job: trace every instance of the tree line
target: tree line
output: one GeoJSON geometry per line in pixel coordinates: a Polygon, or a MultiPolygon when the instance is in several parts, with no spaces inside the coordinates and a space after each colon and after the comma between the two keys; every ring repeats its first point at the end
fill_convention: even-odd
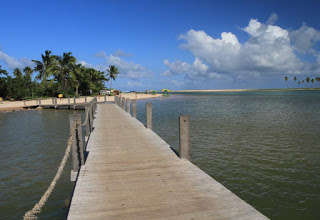
{"type": "Polygon", "coordinates": [[[41,54],[41,60],[31,60],[36,65],[33,69],[28,66],[22,69],[16,67],[13,71],[13,77],[9,75],[7,71],[5,71],[0,64],[0,97],[11,100],[19,100],[40,97],[51,97],[56,96],[61,93],[66,97],[69,95],[73,96],[98,94],[100,90],[104,89],[104,83],[110,80],[110,89],[111,91],[112,80],[115,80],[119,72],[116,66],[110,65],[106,74],[93,68],[87,68],[81,64],[77,64],[76,58],[69,52],[65,53],[61,56],[53,55],[51,51],[46,50],[44,54],[41,54]],[[37,74],[32,81],[32,73],[37,73],[37,74]]]}
{"type": "MultiPolygon", "coordinates": [[[[320,86],[320,77],[313,78],[307,77],[304,79],[305,78],[298,80],[298,78],[297,77],[293,77],[292,79],[294,83],[294,84],[298,85],[298,88],[319,88],[320,86]]],[[[286,75],[284,79],[287,83],[289,80],[289,79],[286,75]]],[[[287,86],[288,88],[288,85],[287,86]]]]}

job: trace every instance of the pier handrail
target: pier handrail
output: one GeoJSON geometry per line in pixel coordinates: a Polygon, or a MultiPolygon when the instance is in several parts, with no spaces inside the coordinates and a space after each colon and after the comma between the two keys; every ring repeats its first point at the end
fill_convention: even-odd
{"type": "MultiPolygon", "coordinates": [[[[43,195],[37,204],[35,204],[33,208],[25,213],[24,220],[32,220],[37,219],[37,215],[41,212],[43,207],[46,203],[49,197],[55,188],[57,183],[58,182],[65,167],[71,152],[77,155],[72,155],[73,158],[77,158],[79,164],[82,164],[81,160],[84,160],[83,156],[83,152],[81,152],[81,146],[80,149],[74,149],[78,147],[81,138],[82,141],[82,136],[80,139],[79,135],[82,135],[80,131],[82,126],[89,125],[89,120],[91,120],[90,125],[91,123],[89,134],[87,130],[87,135],[90,135],[92,128],[92,122],[94,118],[94,113],[97,106],[97,101],[96,97],[91,100],[89,112],[86,107],[86,117],[85,122],[81,125],[81,115],[79,120],[75,120],[72,122],[72,126],[70,126],[70,134],[67,143],[67,147],[64,156],[62,160],[55,176],[47,190],[43,195]]],[[[71,171],[71,175],[74,173],[78,173],[78,170],[71,171]]],[[[74,160],[73,163],[77,163],[74,160]]]]}

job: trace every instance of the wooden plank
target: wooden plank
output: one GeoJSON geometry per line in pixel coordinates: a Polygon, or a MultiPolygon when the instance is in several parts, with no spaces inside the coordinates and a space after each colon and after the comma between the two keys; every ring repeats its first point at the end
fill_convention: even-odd
{"type": "Polygon", "coordinates": [[[120,107],[114,104],[99,104],[93,125],[95,129],[91,134],[87,148],[89,154],[85,165],[81,167],[68,215],[68,219],[172,219],[267,219],[267,218],[190,162],[179,158],[172,152],[169,145],[150,129],[145,128],[143,124],[128,114],[120,107]]]}

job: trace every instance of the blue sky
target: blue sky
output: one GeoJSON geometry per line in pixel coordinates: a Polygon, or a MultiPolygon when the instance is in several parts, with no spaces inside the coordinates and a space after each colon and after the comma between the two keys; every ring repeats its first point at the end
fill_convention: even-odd
{"type": "Polygon", "coordinates": [[[228,89],[251,88],[286,88],[283,78],[287,75],[292,79],[295,75],[299,79],[320,76],[320,24],[319,1],[270,1],[266,0],[202,1],[163,0],[135,1],[78,1],[11,1],[1,1],[0,38],[0,65],[10,72],[17,67],[22,68],[27,65],[32,66],[31,59],[39,59],[44,50],[51,50],[56,56],[69,51],[84,65],[104,71],[110,65],[116,65],[121,72],[113,85],[121,90],[172,89],[228,89]]]}

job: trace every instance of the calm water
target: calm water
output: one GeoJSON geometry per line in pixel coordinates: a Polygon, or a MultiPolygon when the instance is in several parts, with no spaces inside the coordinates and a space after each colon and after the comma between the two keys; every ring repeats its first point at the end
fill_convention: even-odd
{"type": "MultiPolygon", "coordinates": [[[[145,123],[145,102],[153,102],[153,130],[175,149],[178,150],[178,115],[191,115],[191,140],[192,144],[191,161],[240,197],[256,208],[271,219],[320,219],[320,113],[320,92],[315,91],[299,92],[286,91],[284,92],[257,92],[213,93],[174,95],[168,98],[145,100],[137,102],[139,120],[145,123]]],[[[36,203],[47,188],[55,174],[65,149],[69,131],[68,116],[73,110],[43,111],[27,111],[8,113],[0,113],[0,219],[15,219],[19,218],[36,203]]],[[[69,181],[70,164],[41,215],[39,219],[64,219],[67,212],[67,205],[74,185],[69,181]]]]}
{"type": "MultiPolygon", "coordinates": [[[[48,187],[54,177],[66,149],[66,143],[69,136],[69,114],[73,114],[72,110],[32,110],[6,113],[0,113],[0,160],[1,164],[0,169],[0,219],[21,219],[25,212],[32,208],[39,200],[48,187]]],[[[40,219],[65,219],[69,201],[73,188],[73,183],[69,181],[71,167],[69,162],[63,175],[45,207],[40,215],[40,219]]],[[[77,113],[82,113],[82,111],[77,111],[77,113]]]]}
{"type": "MultiPolygon", "coordinates": [[[[178,150],[178,115],[190,115],[192,148],[191,153],[191,161],[211,176],[271,219],[320,219],[320,91],[292,91],[276,92],[264,92],[211,93],[203,94],[174,95],[164,101],[148,100],[153,103],[153,130],[175,149],[178,150]]],[[[145,123],[145,100],[139,103],[138,119],[145,123]]]]}

